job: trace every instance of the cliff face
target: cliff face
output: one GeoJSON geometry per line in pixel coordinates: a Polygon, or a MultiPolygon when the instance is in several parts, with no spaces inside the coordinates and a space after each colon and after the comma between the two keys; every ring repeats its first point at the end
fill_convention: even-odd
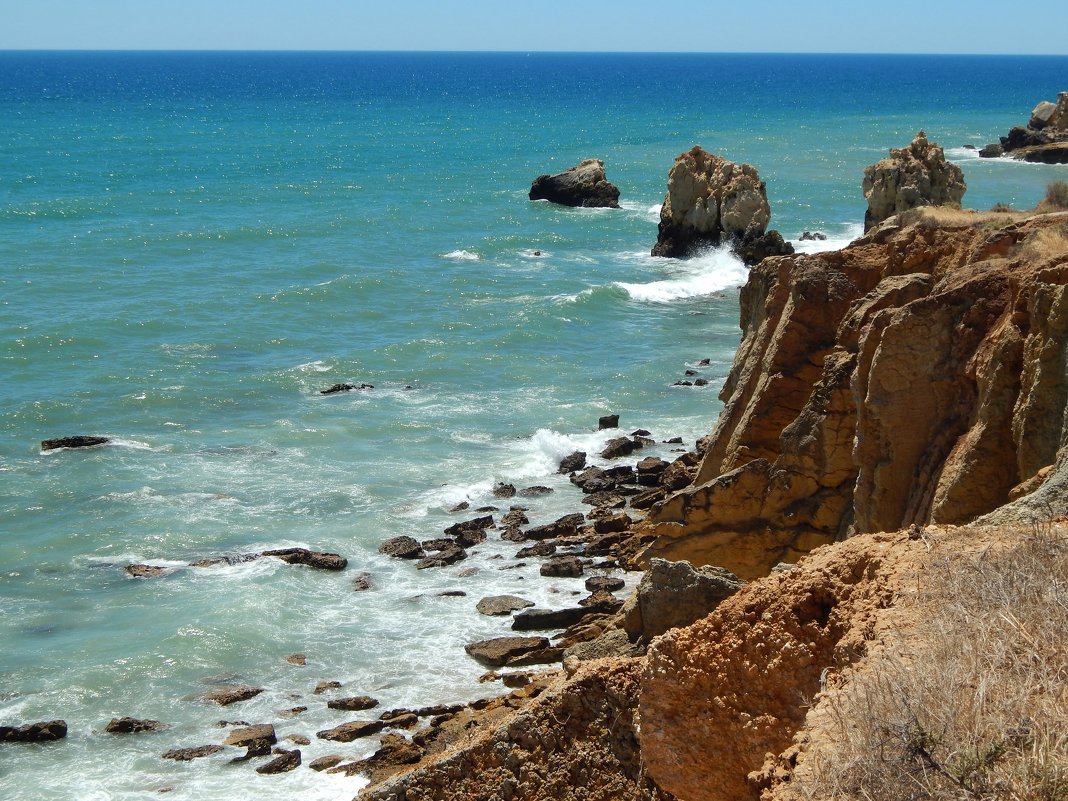
{"type": "Polygon", "coordinates": [[[741,295],[743,340],[720,398],[726,402],[694,486],[674,495],[652,511],[643,532],[658,537],[646,555],[725,567],[746,578],[765,574],[770,567],[853,532],[892,531],[917,523],[970,521],[1007,503],[1014,488],[1054,462],[1068,435],[1064,411],[1068,400],[1066,336],[1068,332],[1068,214],[1050,214],[1014,221],[950,212],[916,211],[883,224],[842,252],[770,258],[754,268],[741,295]]]}

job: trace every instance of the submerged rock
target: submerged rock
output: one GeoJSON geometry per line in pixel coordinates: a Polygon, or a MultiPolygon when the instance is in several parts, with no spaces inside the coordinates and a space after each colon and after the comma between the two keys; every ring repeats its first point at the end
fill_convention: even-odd
{"type": "Polygon", "coordinates": [[[110,438],[99,436],[77,435],[45,440],[41,442],[41,450],[45,451],[63,448],[80,448],[91,447],[105,444],[109,442],[110,438]]]}
{"type": "Polygon", "coordinates": [[[219,704],[221,706],[225,706],[251,699],[264,691],[263,689],[249,686],[240,685],[236,686],[227,686],[203,693],[199,698],[219,704]]]}
{"type": "Polygon", "coordinates": [[[619,189],[607,181],[603,161],[595,159],[587,159],[563,172],[555,175],[541,175],[534,180],[529,193],[529,200],[547,200],[554,203],[574,207],[596,207],[619,208],[619,189]]]}
{"type": "Polygon", "coordinates": [[[210,756],[219,753],[224,750],[222,745],[212,744],[189,748],[173,749],[163,753],[161,758],[179,761],[189,761],[210,756]]]}

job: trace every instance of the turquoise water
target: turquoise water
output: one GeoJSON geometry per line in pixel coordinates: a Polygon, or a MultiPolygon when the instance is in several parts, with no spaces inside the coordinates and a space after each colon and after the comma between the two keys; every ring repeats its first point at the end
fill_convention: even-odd
{"type": "MultiPolygon", "coordinates": [[[[692,440],[708,432],[720,407],[716,394],[739,342],[737,292],[745,267],[720,251],[686,262],[650,258],[658,211],[674,156],[695,144],[758,167],[768,186],[775,227],[794,240],[804,230],[823,230],[838,247],[860,231],[862,170],[923,128],[965,169],[970,207],[1032,206],[1068,168],[980,160],[962,146],[989,143],[1065,86],[1068,59],[799,56],[0,53],[0,724],[65,717],[72,734],[57,746],[0,748],[0,797],[7,799],[137,799],[170,787],[172,798],[351,797],[359,783],[300,770],[275,778],[225,764],[229,754],[184,765],[159,760],[162,750],[221,741],[220,718],[275,722],[280,734],[308,734],[357,716],[328,711],[310,689],[332,678],[393,708],[490,695],[462,644],[506,632],[505,624],[473,612],[481,596],[514,591],[548,606],[569,603],[581,580],[540,580],[536,564],[502,572],[515,550],[492,539],[455,567],[420,572],[376,553],[379,541],[402,533],[429,539],[458,518],[445,510],[462,500],[486,505],[495,481],[553,486],[554,495],[529,501],[534,524],[575,509],[580,498],[554,466],[570,450],[598,448],[597,416],[618,411],[624,427],[692,440]],[[526,200],[532,178],[599,157],[622,192],[623,210],[571,210],[526,200]],[[333,575],[263,560],[210,569],[183,567],[193,559],[290,545],[344,553],[350,569],[333,575]],[[189,699],[224,676],[267,688],[257,699],[224,710],[189,699]],[[153,717],[172,724],[163,734],[117,739],[99,733],[111,716],[153,717]],[[87,451],[40,452],[40,439],[74,433],[107,434],[115,443],[87,451]],[[131,580],[121,569],[131,561],[173,566],[176,572],[156,580],[131,580]],[[323,397],[318,390],[337,382],[371,383],[375,390],[323,397]],[[704,357],[706,389],[672,386],[704,357]],[[354,594],[352,577],[366,570],[375,589],[354,594]],[[310,711],[290,721],[276,713],[299,703],[310,711]],[[308,654],[307,668],[284,662],[294,651],[308,654]]],[[[313,740],[304,761],[326,753],[367,754],[373,744],[336,748],[313,740]]]]}

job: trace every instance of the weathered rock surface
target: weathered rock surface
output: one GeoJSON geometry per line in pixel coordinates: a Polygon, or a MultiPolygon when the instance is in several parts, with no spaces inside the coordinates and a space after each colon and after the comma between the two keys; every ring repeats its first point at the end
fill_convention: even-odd
{"type": "Polygon", "coordinates": [[[374,708],[379,705],[379,701],[369,696],[363,695],[331,700],[328,702],[327,707],[332,709],[348,711],[362,711],[374,708]]]}
{"type": "Polygon", "coordinates": [[[868,206],[865,216],[865,231],[892,216],[919,206],[932,205],[959,205],[966,188],[961,168],[945,160],[943,148],[928,141],[924,132],[920,130],[908,148],[890,150],[890,156],[865,169],[862,186],[868,206]]]}
{"type": "Polygon", "coordinates": [[[484,597],[476,604],[476,608],[479,613],[489,616],[498,616],[507,615],[518,610],[534,606],[534,602],[528,600],[518,596],[510,595],[484,597]]]}
{"type": "Polygon", "coordinates": [[[27,743],[48,742],[65,738],[67,734],[67,723],[63,720],[55,720],[51,721],[31,723],[20,726],[0,726],[0,742],[23,742],[27,743]]]}
{"type": "Polygon", "coordinates": [[[165,759],[169,759],[177,761],[189,761],[214,755],[224,750],[223,746],[214,744],[210,744],[196,747],[173,749],[163,753],[161,757],[165,759]]]}
{"type": "Polygon", "coordinates": [[[720,603],[741,589],[745,583],[729,571],[719,567],[707,566],[695,569],[686,561],[672,562],[652,558],[650,568],[643,576],[636,593],[628,603],[629,608],[625,621],[625,628],[631,639],[641,638],[648,641],[672,628],[687,626],[705,617],[720,603]]]}
{"type": "Polygon", "coordinates": [[[347,723],[330,729],[318,731],[315,735],[320,739],[340,742],[350,742],[356,739],[374,735],[382,731],[386,725],[384,721],[378,720],[371,721],[358,721],[347,723]]]}
{"type": "Polygon", "coordinates": [[[655,540],[645,555],[724,566],[745,579],[763,575],[772,567],[852,532],[895,530],[926,522],[964,523],[1003,506],[1014,488],[1056,461],[1068,438],[1065,416],[1068,389],[1062,366],[1068,358],[1068,248],[1059,232],[1068,214],[1020,215],[999,229],[960,212],[958,221],[934,224],[918,209],[878,227],[842,251],[771,259],[753,269],[741,294],[743,339],[720,397],[725,403],[693,485],[657,504],[636,531],[655,540]]]}
{"type": "Polygon", "coordinates": [[[583,575],[584,571],[584,567],[582,562],[577,556],[553,556],[539,568],[540,574],[547,577],[578,577],[583,575]]]}
{"type": "Polygon", "coordinates": [[[295,547],[266,551],[262,552],[262,556],[275,557],[280,559],[288,564],[303,565],[318,569],[333,571],[343,570],[347,565],[347,559],[337,554],[333,553],[312,551],[308,549],[295,547]]]}
{"type": "Polygon", "coordinates": [[[554,203],[574,207],[598,207],[619,208],[619,189],[607,181],[603,161],[595,159],[587,159],[561,173],[553,175],[541,175],[535,179],[529,193],[529,200],[547,200],[554,203]]]}
{"type": "Polygon", "coordinates": [[[225,739],[223,744],[236,747],[249,749],[247,756],[259,756],[269,754],[272,746],[277,743],[277,737],[273,724],[257,724],[250,726],[235,728],[225,739]]]}
{"type": "Polygon", "coordinates": [[[160,577],[172,572],[170,569],[160,566],[141,564],[132,564],[125,566],[124,571],[129,575],[135,578],[149,578],[160,577]]]}
{"type": "Polygon", "coordinates": [[[1027,125],[1013,127],[1006,136],[1000,137],[999,143],[989,145],[980,150],[980,157],[991,157],[1008,155],[1016,159],[1039,163],[1060,164],[1068,163],[1068,92],[1060,92],[1057,102],[1041,101],[1032,111],[1027,125]]]}
{"type": "Polygon", "coordinates": [[[471,656],[480,662],[492,667],[501,667],[516,658],[547,647],[549,643],[545,637],[502,637],[466,644],[465,651],[471,656]]]}
{"type": "Polygon", "coordinates": [[[128,717],[121,718],[113,718],[104,728],[105,733],[114,734],[121,734],[155,732],[163,731],[169,727],[159,720],[139,719],[128,717]]]}
{"type": "Polygon", "coordinates": [[[249,686],[237,685],[223,687],[203,693],[199,698],[219,704],[221,706],[226,706],[243,701],[248,700],[263,692],[263,688],[257,688],[249,686]]]}
{"type": "Polygon", "coordinates": [[[410,536],[402,535],[385,540],[378,547],[378,552],[385,555],[405,559],[423,559],[426,555],[419,541],[410,536]]]}
{"type": "Polygon", "coordinates": [[[755,264],[766,256],[792,253],[792,247],[775,231],[766,231],[771,215],[765,187],[754,167],[747,164],[739,165],[697,147],[677,157],[668,177],[668,189],[661,211],[657,242],[652,251],[653,256],[685,257],[707,247],[729,241],[747,264],[755,264]]]}

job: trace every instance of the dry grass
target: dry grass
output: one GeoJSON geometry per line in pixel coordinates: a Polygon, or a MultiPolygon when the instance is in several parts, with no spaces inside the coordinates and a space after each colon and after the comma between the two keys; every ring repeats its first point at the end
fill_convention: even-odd
{"type": "Polygon", "coordinates": [[[1048,184],[1044,201],[1047,205],[1055,209],[1064,210],[1068,210],[1068,182],[1062,181],[1055,181],[1048,184]]]}
{"type": "Polygon", "coordinates": [[[1022,244],[1021,255],[1035,261],[1040,261],[1068,253],[1068,223],[1063,223],[1058,225],[1042,228],[1030,234],[1022,244]]]}
{"type": "Polygon", "coordinates": [[[871,801],[979,800],[1016,801],[1068,801],[1068,539],[1057,529],[1027,532],[1012,547],[990,547],[977,554],[947,558],[932,567],[923,579],[919,610],[925,620],[919,637],[897,657],[877,659],[826,700],[831,706],[832,735],[811,749],[806,770],[796,774],[792,796],[815,799],[867,799],[871,801]]]}
{"type": "Polygon", "coordinates": [[[995,224],[999,227],[1008,225],[1028,217],[1031,213],[1006,210],[977,211],[952,206],[921,206],[902,213],[899,217],[902,224],[921,223],[932,225],[954,225],[995,224]]]}

